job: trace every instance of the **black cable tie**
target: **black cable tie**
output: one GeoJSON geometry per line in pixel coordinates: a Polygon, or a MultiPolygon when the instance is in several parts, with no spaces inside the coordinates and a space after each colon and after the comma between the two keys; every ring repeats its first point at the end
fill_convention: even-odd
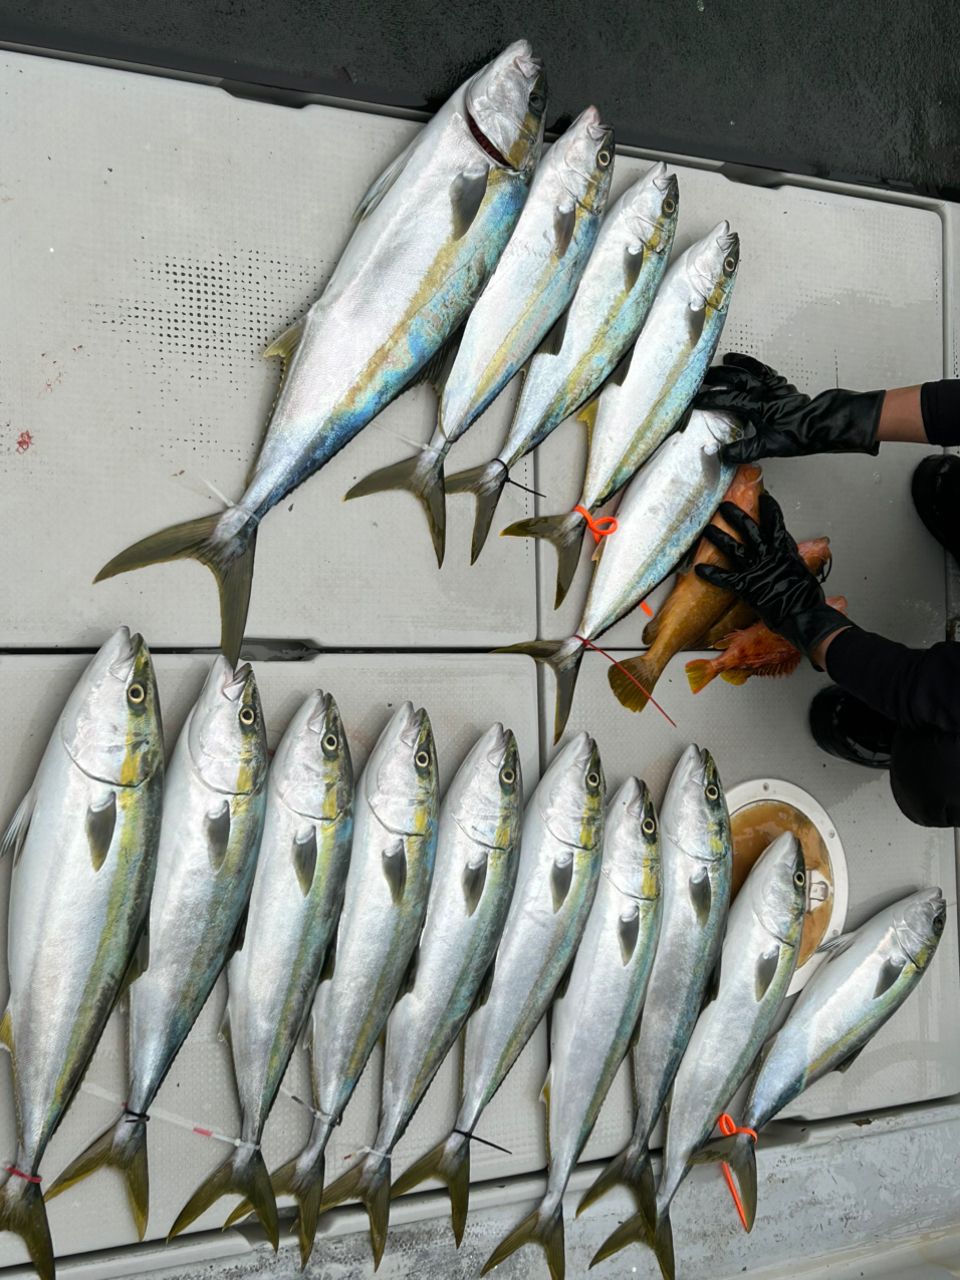
{"type": "Polygon", "coordinates": [[[496,1143],[481,1137],[477,1134],[464,1131],[454,1128],[453,1132],[470,1140],[473,1140],[503,1153],[512,1157],[512,1151],[496,1143]]]}
{"type": "Polygon", "coordinates": [[[508,477],[506,482],[534,496],[536,496],[545,500],[547,495],[538,491],[508,477]]]}

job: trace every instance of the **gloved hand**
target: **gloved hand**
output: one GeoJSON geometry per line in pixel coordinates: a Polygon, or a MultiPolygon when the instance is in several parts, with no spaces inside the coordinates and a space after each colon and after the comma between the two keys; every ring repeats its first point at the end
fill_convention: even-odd
{"type": "Polygon", "coordinates": [[[721,450],[724,460],[731,463],[751,462],[766,456],[788,457],[833,452],[878,453],[877,430],[886,391],[860,393],[839,389],[827,390],[812,398],[800,392],[776,371],[749,356],[740,354],[727,354],[722,365],[709,368],[694,404],[698,408],[733,412],[754,430],[721,450]]]}
{"type": "Polygon", "coordinates": [[[707,525],[704,534],[728,560],[731,568],[702,564],[695,566],[698,575],[711,584],[734,593],[751,605],[766,625],[808,656],[820,641],[833,632],[851,625],[847,617],[827,604],[821,585],[802,560],[795,542],[785,527],[781,509],[773,497],[765,493],[759,499],[759,524],[733,503],[721,503],[719,510],[724,519],[743,541],[739,542],[714,525],[707,525]]]}

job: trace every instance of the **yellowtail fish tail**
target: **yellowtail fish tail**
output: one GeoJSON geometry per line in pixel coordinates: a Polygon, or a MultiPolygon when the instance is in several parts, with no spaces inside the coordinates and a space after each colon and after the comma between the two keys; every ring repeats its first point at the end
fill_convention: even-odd
{"type": "Polygon", "coordinates": [[[469,1152],[469,1136],[461,1133],[451,1133],[445,1141],[439,1144],[413,1164],[393,1185],[390,1193],[391,1199],[407,1193],[423,1182],[434,1178],[444,1182],[450,1195],[452,1224],[457,1246],[461,1244],[468,1210],[470,1161],[469,1152]]]}
{"type": "Polygon", "coordinates": [[[420,502],[426,515],[438,564],[442,566],[445,549],[445,492],[443,468],[445,452],[438,449],[428,448],[414,456],[372,473],[352,487],[345,496],[345,500],[397,489],[410,491],[420,502]]]}
{"type": "Polygon", "coordinates": [[[365,1158],[335,1181],[324,1194],[320,1208],[321,1213],[347,1200],[359,1199],[367,1210],[374,1261],[374,1270],[378,1270],[385,1248],[389,1218],[391,1161],[389,1156],[371,1150],[365,1158]]]}
{"type": "MultiPolygon", "coordinates": [[[[302,1270],[306,1268],[314,1245],[324,1185],[325,1167],[325,1140],[318,1156],[312,1140],[310,1145],[296,1157],[274,1171],[271,1180],[274,1197],[292,1196],[298,1205],[297,1228],[302,1270]]],[[[230,1216],[224,1224],[225,1228],[240,1220],[251,1212],[252,1204],[245,1200],[230,1216]]]]}
{"type": "Polygon", "coordinates": [[[527,1244],[538,1244],[544,1251],[552,1280],[564,1280],[565,1272],[564,1228],[561,1202],[557,1202],[552,1208],[548,1208],[545,1201],[520,1222],[495,1248],[482,1268],[481,1275],[485,1275],[512,1254],[527,1244]]]}
{"type": "Polygon", "coordinates": [[[620,703],[629,710],[636,712],[643,710],[663,670],[662,664],[651,658],[649,654],[643,654],[620,662],[608,669],[607,676],[611,688],[620,703]]]}
{"type": "Polygon", "coordinates": [[[520,653],[531,657],[537,662],[548,666],[553,670],[556,682],[556,696],[554,742],[558,742],[564,731],[570,712],[583,653],[583,644],[573,636],[564,641],[546,640],[536,640],[497,648],[494,653],[520,653]]]}
{"type": "Polygon", "coordinates": [[[574,511],[560,515],[530,518],[512,524],[502,531],[501,536],[532,537],[549,540],[555,547],[558,555],[557,582],[554,608],[559,608],[565,598],[576,572],[579,561],[584,525],[583,517],[574,511]]]}
{"type": "Polygon", "coordinates": [[[509,474],[507,467],[498,458],[485,464],[460,472],[446,480],[446,493],[473,493],[476,498],[476,509],[471,548],[471,564],[476,562],[486,542],[494,515],[509,474]]]}
{"type": "Polygon", "coordinates": [[[696,695],[708,684],[713,680],[715,673],[711,659],[697,659],[685,663],[685,671],[691,691],[696,695]]]}
{"type": "Polygon", "coordinates": [[[276,1253],[279,1245],[279,1231],[276,1201],[269,1174],[259,1148],[245,1143],[235,1149],[200,1185],[177,1217],[168,1235],[168,1240],[178,1235],[222,1196],[240,1194],[246,1198],[256,1215],[276,1253]]]}
{"type": "Polygon", "coordinates": [[[744,1215],[746,1231],[750,1232],[755,1222],[757,1203],[757,1172],[754,1139],[748,1134],[737,1134],[731,1137],[720,1138],[709,1144],[691,1157],[691,1165],[722,1162],[728,1165],[736,1179],[744,1215]]]}
{"type": "Polygon", "coordinates": [[[123,1176],[128,1202],[137,1226],[139,1238],[143,1240],[148,1220],[149,1184],[147,1149],[147,1118],[125,1113],[111,1126],[94,1139],[88,1146],[56,1179],[46,1193],[45,1199],[50,1200],[103,1167],[117,1169],[123,1176]]]}
{"type": "Polygon", "coordinates": [[[675,1263],[673,1245],[672,1228],[668,1209],[656,1222],[655,1229],[651,1229],[643,1213],[638,1212],[618,1227],[599,1248],[590,1262],[590,1268],[620,1251],[631,1243],[644,1243],[654,1251],[664,1280],[675,1280],[675,1263]]]}
{"type": "Polygon", "coordinates": [[[117,555],[101,569],[93,581],[98,582],[135,569],[176,559],[195,559],[207,566],[216,578],[220,599],[221,625],[221,649],[230,662],[237,664],[245,627],[251,590],[256,542],[257,521],[248,517],[237,507],[225,512],[216,513],[169,527],[135,543],[117,555]]]}
{"type": "Polygon", "coordinates": [[[610,1160],[581,1198],[576,1212],[578,1216],[586,1209],[598,1201],[616,1186],[625,1186],[630,1192],[639,1211],[650,1225],[656,1220],[656,1189],[649,1154],[645,1147],[640,1153],[635,1147],[629,1146],[610,1160]]]}
{"type": "Polygon", "coordinates": [[[7,1181],[0,1186],[0,1231],[9,1231],[19,1236],[25,1243],[31,1260],[40,1280],[55,1280],[55,1261],[41,1185],[9,1171],[6,1175],[7,1181]]]}

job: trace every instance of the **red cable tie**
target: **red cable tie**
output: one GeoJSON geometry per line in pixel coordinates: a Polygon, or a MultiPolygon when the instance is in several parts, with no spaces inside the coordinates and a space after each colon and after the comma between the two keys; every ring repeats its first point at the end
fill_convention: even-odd
{"type": "Polygon", "coordinates": [[[5,1168],[7,1172],[16,1176],[30,1183],[39,1185],[42,1181],[42,1177],[38,1175],[32,1175],[24,1172],[12,1164],[6,1164],[5,1168]]]}
{"type": "Polygon", "coordinates": [[[646,600],[640,602],[640,608],[645,614],[647,616],[651,618],[655,615],[653,610],[646,600]]]}
{"type": "MultiPolygon", "coordinates": [[[[732,1198],[743,1229],[748,1231],[748,1226],[742,1200],[727,1162],[721,1162],[721,1169],[732,1198]]],[[[728,1137],[739,1135],[749,1136],[756,1145],[758,1138],[756,1131],[750,1128],[738,1127],[729,1113],[724,1112],[719,1116],[717,1124],[723,1136],[728,1137]]]]}
{"type": "Polygon", "coordinates": [[[618,669],[635,685],[644,693],[648,700],[664,717],[674,729],[678,728],[677,724],[658,702],[654,699],[652,695],[632,673],[609,653],[582,636],[576,634],[574,638],[585,648],[594,650],[607,659],[612,665],[618,669]]]}
{"type": "Polygon", "coordinates": [[[602,538],[609,536],[618,530],[618,521],[616,517],[611,515],[594,517],[588,508],[578,504],[572,510],[580,514],[584,519],[589,530],[593,536],[596,543],[599,544],[602,538]]]}
{"type": "Polygon", "coordinates": [[[192,1131],[202,1136],[210,1138],[214,1137],[215,1135],[213,1131],[199,1126],[194,1126],[192,1131]]]}

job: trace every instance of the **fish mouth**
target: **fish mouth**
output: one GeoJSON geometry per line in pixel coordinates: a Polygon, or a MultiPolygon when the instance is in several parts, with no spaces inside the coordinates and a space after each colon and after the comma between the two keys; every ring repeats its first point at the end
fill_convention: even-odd
{"type": "Polygon", "coordinates": [[[402,709],[405,717],[404,722],[399,729],[399,737],[404,744],[411,748],[416,747],[421,734],[426,716],[425,708],[414,709],[412,703],[407,702],[402,709]]]}
{"type": "Polygon", "coordinates": [[[127,680],[143,647],[143,636],[139,633],[132,634],[125,625],[118,628],[112,639],[116,644],[117,651],[108,664],[108,671],[111,676],[123,682],[127,680]]]}
{"type": "Polygon", "coordinates": [[[648,178],[657,189],[663,193],[667,193],[672,186],[677,186],[677,182],[676,175],[668,171],[665,162],[660,161],[649,173],[648,178]]]}
{"type": "Polygon", "coordinates": [[[509,739],[508,733],[500,722],[495,722],[484,736],[481,751],[491,766],[496,769],[501,768],[509,739]]]}
{"type": "Polygon", "coordinates": [[[516,48],[517,52],[513,59],[514,63],[523,76],[532,81],[543,71],[544,67],[543,61],[534,54],[531,43],[525,39],[521,39],[509,48],[516,48]]]}
{"type": "Polygon", "coordinates": [[[221,685],[221,694],[232,702],[238,701],[242,696],[248,682],[253,675],[252,668],[249,663],[244,663],[234,671],[231,667],[229,677],[221,685]]]}
{"type": "Polygon", "coordinates": [[[319,689],[314,693],[315,705],[307,720],[307,729],[314,734],[322,734],[327,727],[326,723],[329,716],[332,703],[332,695],[319,689]]]}

